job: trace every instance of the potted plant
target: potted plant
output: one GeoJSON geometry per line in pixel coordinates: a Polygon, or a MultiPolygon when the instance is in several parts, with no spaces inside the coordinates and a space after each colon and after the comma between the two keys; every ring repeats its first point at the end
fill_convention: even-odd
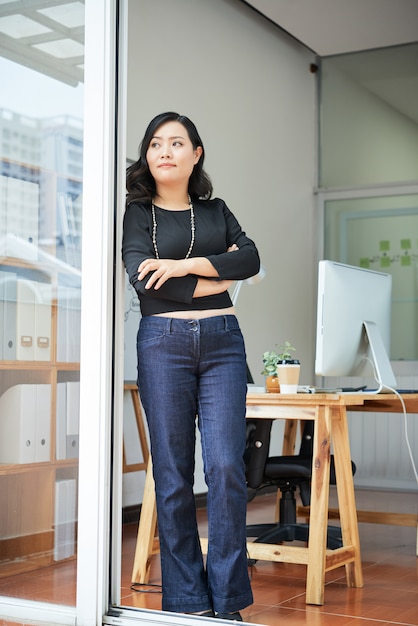
{"type": "Polygon", "coordinates": [[[282,344],[278,346],[279,351],[277,355],[278,359],[278,361],[292,361],[294,360],[291,354],[291,352],[296,352],[296,348],[288,341],[286,341],[282,344]]]}
{"type": "Polygon", "coordinates": [[[279,350],[276,368],[280,387],[280,393],[297,393],[297,387],[299,382],[300,368],[300,361],[293,358],[291,352],[295,352],[296,348],[288,341],[285,341],[284,343],[278,346],[279,350]]]}
{"type": "Polygon", "coordinates": [[[263,369],[261,373],[266,377],[265,382],[267,392],[273,392],[278,393],[280,390],[279,386],[279,382],[277,374],[277,366],[279,358],[278,354],[274,351],[265,351],[262,358],[263,362],[263,369]]]}

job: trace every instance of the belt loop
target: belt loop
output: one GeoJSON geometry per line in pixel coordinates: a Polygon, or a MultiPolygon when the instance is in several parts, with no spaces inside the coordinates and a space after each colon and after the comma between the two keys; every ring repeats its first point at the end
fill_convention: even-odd
{"type": "Polygon", "coordinates": [[[167,334],[171,334],[172,330],[172,326],[173,318],[167,318],[166,328],[167,332],[167,334]]]}
{"type": "Polygon", "coordinates": [[[224,327],[225,331],[228,331],[228,316],[225,315],[223,316],[224,320],[224,327]]]}

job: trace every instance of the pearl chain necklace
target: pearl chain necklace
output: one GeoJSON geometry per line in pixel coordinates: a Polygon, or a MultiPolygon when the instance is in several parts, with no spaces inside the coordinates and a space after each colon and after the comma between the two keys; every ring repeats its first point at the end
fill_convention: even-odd
{"type": "MultiPolygon", "coordinates": [[[[191,242],[185,258],[188,259],[192,251],[194,245],[195,239],[195,222],[193,205],[189,193],[188,195],[188,199],[190,210],[191,239],[191,242]]],[[[155,212],[155,207],[153,203],[151,204],[153,228],[152,231],[152,240],[155,253],[156,259],[160,259],[158,250],[157,241],[156,234],[157,236],[157,224],[155,212]]]]}

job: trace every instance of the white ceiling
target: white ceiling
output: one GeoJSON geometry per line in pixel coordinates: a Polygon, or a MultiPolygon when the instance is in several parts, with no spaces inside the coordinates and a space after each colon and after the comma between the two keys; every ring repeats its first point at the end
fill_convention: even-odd
{"type": "Polygon", "coordinates": [[[418,0],[250,0],[246,2],[320,56],[326,56],[398,45],[418,41],[418,0]]]}
{"type": "Polygon", "coordinates": [[[320,57],[334,57],[333,62],[354,81],[418,124],[418,0],[248,0],[248,4],[309,48],[320,57]]]}

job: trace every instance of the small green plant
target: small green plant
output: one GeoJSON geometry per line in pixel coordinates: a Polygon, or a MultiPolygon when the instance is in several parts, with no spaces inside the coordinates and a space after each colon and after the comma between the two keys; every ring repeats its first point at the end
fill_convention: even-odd
{"type": "Polygon", "coordinates": [[[276,370],[279,358],[277,353],[274,351],[265,351],[262,358],[264,367],[261,373],[266,376],[276,376],[276,370]]]}
{"type": "Polygon", "coordinates": [[[278,361],[288,360],[292,360],[294,358],[292,357],[291,352],[296,352],[296,348],[288,341],[286,341],[282,344],[277,346],[279,350],[278,357],[278,361]]]}
{"type": "Polygon", "coordinates": [[[280,345],[276,344],[278,348],[278,352],[274,351],[268,351],[264,352],[262,358],[264,367],[261,373],[266,376],[274,376],[278,373],[276,372],[278,363],[288,360],[293,360],[291,353],[296,351],[296,349],[289,341],[285,341],[284,343],[280,345]]]}

